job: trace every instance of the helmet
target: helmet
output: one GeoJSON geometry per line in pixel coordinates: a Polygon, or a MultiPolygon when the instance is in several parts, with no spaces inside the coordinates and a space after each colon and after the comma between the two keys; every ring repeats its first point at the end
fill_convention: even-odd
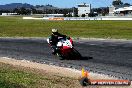
{"type": "Polygon", "coordinates": [[[59,31],[56,29],[52,29],[52,33],[57,33],[59,31]]]}

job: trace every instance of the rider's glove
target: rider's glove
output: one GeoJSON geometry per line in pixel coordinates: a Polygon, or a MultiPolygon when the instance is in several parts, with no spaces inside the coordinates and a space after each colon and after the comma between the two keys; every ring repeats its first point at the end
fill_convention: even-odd
{"type": "Polygon", "coordinates": [[[67,36],[66,38],[69,39],[71,38],[67,36]]]}

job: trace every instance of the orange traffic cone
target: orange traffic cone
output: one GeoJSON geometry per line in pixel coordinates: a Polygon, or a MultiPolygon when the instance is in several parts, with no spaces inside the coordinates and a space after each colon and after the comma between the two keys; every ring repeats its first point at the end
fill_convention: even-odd
{"type": "Polygon", "coordinates": [[[84,71],[86,70],[83,68],[82,69],[82,77],[88,77],[89,75],[88,71],[84,71]]]}
{"type": "Polygon", "coordinates": [[[85,86],[87,86],[91,84],[90,79],[88,77],[89,75],[87,70],[86,72],[84,68],[82,68],[82,76],[80,80],[79,80],[81,85],[84,87],[85,86]]]}

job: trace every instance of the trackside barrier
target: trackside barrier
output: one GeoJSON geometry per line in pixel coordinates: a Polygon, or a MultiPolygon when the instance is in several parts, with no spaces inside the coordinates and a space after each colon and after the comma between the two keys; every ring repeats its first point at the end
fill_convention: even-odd
{"type": "Polygon", "coordinates": [[[23,19],[30,19],[39,20],[43,20],[43,18],[39,18],[31,17],[23,17],[23,19]]]}
{"type": "Polygon", "coordinates": [[[118,17],[112,17],[114,18],[110,17],[105,17],[107,18],[103,17],[63,17],[57,18],[59,17],[52,17],[54,18],[49,18],[49,20],[132,20],[132,18],[118,17]]]}
{"type": "Polygon", "coordinates": [[[58,17],[56,18],[49,18],[49,20],[64,20],[64,18],[58,17]]]}
{"type": "Polygon", "coordinates": [[[23,17],[23,19],[29,19],[42,20],[55,20],[55,21],[59,20],[57,21],[62,20],[62,21],[65,20],[132,20],[132,18],[130,17],[45,17],[41,18],[27,17],[23,17]]]}
{"type": "Polygon", "coordinates": [[[110,17],[75,17],[77,18],[72,17],[70,18],[64,18],[64,20],[132,20],[132,18],[128,18],[122,17],[124,18],[120,17],[112,17],[114,18],[110,17]]]}

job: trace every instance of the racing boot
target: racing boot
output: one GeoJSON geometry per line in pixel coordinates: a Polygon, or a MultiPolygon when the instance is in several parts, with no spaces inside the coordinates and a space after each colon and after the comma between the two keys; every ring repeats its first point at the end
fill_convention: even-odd
{"type": "Polygon", "coordinates": [[[55,55],[57,53],[56,46],[51,46],[52,50],[52,54],[55,55]]]}

